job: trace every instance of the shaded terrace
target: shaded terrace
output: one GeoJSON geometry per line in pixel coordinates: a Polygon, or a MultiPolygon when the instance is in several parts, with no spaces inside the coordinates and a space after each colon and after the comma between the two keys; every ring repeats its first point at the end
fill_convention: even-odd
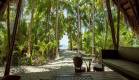
{"type": "MultiPolygon", "coordinates": [[[[125,19],[125,21],[127,20],[134,34],[135,35],[138,37],[139,31],[139,14],[138,16],[139,11],[138,4],[139,6],[139,1],[137,0],[112,0],[112,2],[109,0],[105,0],[101,2],[104,4],[105,4],[105,8],[107,13],[107,20],[109,23],[109,27],[111,34],[112,43],[112,47],[114,50],[118,50],[120,45],[120,28],[121,16],[122,14],[125,19]],[[116,15],[117,18],[116,23],[113,17],[112,11],[111,7],[113,2],[116,6],[117,11],[116,15]]],[[[75,49],[77,50],[76,54],[72,55],[72,57],[68,55],[68,57],[65,56],[62,58],[66,60],[60,60],[59,55],[61,58],[59,48],[59,42],[60,36],[59,38],[61,28],[57,26],[61,25],[59,21],[60,18],[59,18],[57,13],[60,13],[60,11],[58,11],[58,1],[55,2],[57,2],[56,5],[53,5],[55,9],[51,11],[53,12],[55,13],[51,14],[56,16],[54,17],[48,17],[47,19],[52,18],[50,19],[54,19],[53,23],[55,23],[54,26],[54,34],[55,32],[54,42],[55,44],[51,46],[57,46],[52,49],[52,51],[53,55],[50,55],[52,59],[56,59],[55,62],[57,62],[56,60],[60,61],[62,62],[54,63],[56,65],[55,69],[49,67],[53,67],[51,66],[41,66],[41,68],[47,71],[47,68],[52,74],[56,75],[58,73],[59,75],[59,72],[63,74],[68,74],[66,73],[74,74],[74,68],[72,59],[74,55],[80,54],[83,46],[80,45],[82,45],[82,41],[81,34],[82,34],[81,29],[81,19],[85,19],[79,16],[81,16],[80,11],[81,13],[80,6],[85,4],[89,1],[86,1],[82,2],[82,4],[78,2],[75,7],[75,12],[77,12],[77,14],[72,18],[73,17],[69,17],[67,20],[67,22],[75,17],[75,21],[73,20],[73,23],[76,23],[77,27],[77,30],[74,32],[73,33],[77,32],[76,35],[75,40],[77,37],[76,44],[77,42],[75,49]],[[65,72],[68,71],[69,68],[69,72],[65,72]]],[[[2,15],[7,14],[6,16],[8,17],[6,18],[7,24],[7,39],[8,46],[7,50],[8,50],[6,55],[7,55],[6,65],[5,70],[4,77],[9,75],[10,73],[10,69],[13,52],[15,48],[16,39],[20,21],[21,20],[22,4],[23,1],[21,0],[1,0],[0,3],[0,14],[2,15]],[[12,34],[10,34],[10,15],[9,13],[11,4],[12,5],[16,5],[16,14],[14,22],[12,34]]],[[[40,72],[36,73],[29,73],[25,74],[28,78],[31,76],[37,76],[33,79],[33,77],[30,79],[35,80],[37,80],[36,77],[41,77],[38,79],[42,79],[43,80],[43,74],[46,78],[46,75],[50,77],[52,78],[53,75],[48,75],[46,74],[50,74],[46,72],[40,72]],[[41,74],[41,76],[38,76],[36,74],[41,74]],[[34,74],[35,75],[28,75],[30,74],[34,74]]],[[[29,24],[28,25],[30,26],[28,34],[31,34],[32,29],[33,29],[34,15],[36,15],[37,14],[33,14],[35,11],[36,10],[32,8],[35,7],[35,2],[31,1],[33,2],[31,6],[31,20],[29,24]]],[[[96,17],[91,13],[87,15],[90,17],[87,22],[88,22],[89,26],[88,31],[90,30],[90,32],[94,32],[95,28],[90,26],[95,26],[95,21],[92,18],[96,17]]],[[[32,35],[29,35],[28,42],[28,51],[29,55],[32,55],[32,35]]],[[[90,53],[96,53],[95,51],[96,49],[94,41],[92,39],[92,43],[93,42],[91,47],[92,52],[90,53]]],[[[97,5],[93,5],[93,3],[90,3],[91,7],[94,7],[92,12],[93,12],[94,15],[96,11],[95,10],[97,5]]],[[[68,33],[72,32],[71,27],[68,27],[67,29],[67,33],[70,32],[68,33]]],[[[49,40],[45,40],[50,42],[50,32],[47,37],[49,38],[49,40]]],[[[53,24],[50,21],[50,24],[48,22],[47,26],[53,24]]],[[[71,42],[71,50],[72,48],[74,43],[71,42]]],[[[92,33],[93,38],[94,40],[95,33],[92,33]]],[[[72,52],[68,52],[65,54],[72,54],[72,52]]],[[[48,12],[52,10],[48,8],[48,12]]],[[[67,23],[70,25],[72,22],[70,23],[71,22],[67,23]]],[[[93,56],[95,56],[91,54],[91,58],[93,56]]],[[[42,52],[45,52],[43,49],[42,50],[42,52]]],[[[68,36],[71,37],[71,34],[68,36]]],[[[23,72],[24,74],[24,69],[23,68],[23,72]]],[[[52,27],[48,27],[49,29],[52,27]]],[[[48,48],[49,50],[49,46],[48,44],[48,48]]],[[[46,63],[50,65],[52,64],[46,63]]],[[[16,74],[20,74],[20,71],[19,73],[16,74]]],[[[48,2],[47,6],[49,4],[48,2]]],[[[50,14],[46,15],[49,16],[49,15],[50,14]]],[[[70,42],[72,40],[71,38],[70,42]]],[[[96,74],[98,74],[97,71],[96,74]]]]}

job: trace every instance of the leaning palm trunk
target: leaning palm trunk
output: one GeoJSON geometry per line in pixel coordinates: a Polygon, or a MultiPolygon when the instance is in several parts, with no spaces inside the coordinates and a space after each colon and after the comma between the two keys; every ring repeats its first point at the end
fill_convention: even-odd
{"type": "Polygon", "coordinates": [[[6,66],[4,76],[5,76],[9,75],[10,71],[10,68],[11,60],[13,52],[15,40],[17,30],[20,17],[21,13],[20,15],[21,11],[21,6],[22,0],[19,0],[18,3],[16,15],[15,20],[14,26],[12,34],[10,46],[9,53],[8,53],[6,66]]]}

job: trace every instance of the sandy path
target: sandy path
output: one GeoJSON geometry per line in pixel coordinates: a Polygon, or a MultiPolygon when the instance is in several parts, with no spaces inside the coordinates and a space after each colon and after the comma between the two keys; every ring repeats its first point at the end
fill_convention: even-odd
{"type": "MultiPolygon", "coordinates": [[[[67,51],[62,51],[61,55],[60,53],[60,58],[54,61],[44,65],[40,66],[26,66],[12,67],[11,70],[10,74],[17,74],[22,76],[22,79],[20,80],[51,80],[55,78],[55,75],[60,74],[74,73],[74,68],[72,59],[74,55],[75,57],[76,53],[75,51],[69,51],[65,50],[67,51]]],[[[3,76],[4,68],[5,67],[0,67],[0,76],[3,76]]],[[[82,65],[85,66],[85,65],[86,64],[82,65]]],[[[93,64],[92,65],[93,67],[93,64]]]]}
{"type": "MultiPolygon", "coordinates": [[[[39,66],[25,66],[11,67],[11,71],[10,74],[17,74],[22,76],[22,80],[38,80],[43,79],[47,80],[48,77],[48,80],[52,80],[49,78],[52,78],[54,75],[64,73],[62,74],[67,73],[73,73],[74,71],[73,67],[72,58],[75,54],[75,52],[71,51],[63,51],[61,54],[60,58],[56,60],[45,65],[39,66]]],[[[0,76],[3,76],[4,70],[5,70],[4,67],[0,67],[0,76]]]]}

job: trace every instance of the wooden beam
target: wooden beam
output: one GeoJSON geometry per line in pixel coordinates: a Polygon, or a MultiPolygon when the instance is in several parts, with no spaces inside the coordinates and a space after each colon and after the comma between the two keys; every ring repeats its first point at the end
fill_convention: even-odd
{"type": "Polygon", "coordinates": [[[116,36],[117,40],[117,50],[119,47],[119,41],[120,35],[119,37],[120,29],[120,0],[118,0],[118,6],[117,10],[118,8],[117,13],[117,38],[116,36]]]}
{"type": "MultiPolygon", "coordinates": [[[[124,14],[125,18],[127,18],[128,21],[131,26],[133,26],[133,23],[132,20],[130,18],[129,14],[127,13],[127,11],[124,9],[122,4],[119,5],[120,6],[120,11],[124,14]]],[[[113,0],[113,1],[116,5],[118,5],[118,1],[117,0],[113,0]]],[[[121,0],[120,1],[121,1],[121,0]]],[[[120,2],[121,3],[121,2],[120,2]]],[[[118,7],[118,6],[117,7],[118,7]]]]}
{"type": "Polygon", "coordinates": [[[9,75],[10,71],[10,68],[11,60],[13,52],[15,40],[17,30],[20,17],[21,10],[21,6],[22,0],[19,0],[17,8],[16,16],[15,19],[13,31],[11,39],[11,44],[9,52],[7,57],[7,61],[4,75],[5,76],[9,75]]]}
{"type": "Polygon", "coordinates": [[[114,47],[114,49],[118,49],[115,47],[117,47],[117,43],[115,33],[114,23],[111,10],[110,4],[110,0],[106,0],[106,5],[108,16],[108,18],[111,30],[112,38],[113,43],[114,47]]]}

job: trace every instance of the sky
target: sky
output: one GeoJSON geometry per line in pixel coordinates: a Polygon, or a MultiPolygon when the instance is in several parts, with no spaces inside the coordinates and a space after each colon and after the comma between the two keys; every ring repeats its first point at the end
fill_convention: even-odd
{"type": "MultiPolygon", "coordinates": [[[[69,40],[67,35],[66,33],[60,41],[60,49],[68,49],[68,42],[69,40]]],[[[63,13],[66,18],[67,16],[67,11],[68,10],[64,9],[63,13]]],[[[84,30],[86,29],[82,28],[82,32],[86,31],[84,30]]]]}
{"type": "Polygon", "coordinates": [[[65,34],[61,40],[60,41],[60,49],[68,49],[68,42],[69,40],[67,35],[65,34]]]}

